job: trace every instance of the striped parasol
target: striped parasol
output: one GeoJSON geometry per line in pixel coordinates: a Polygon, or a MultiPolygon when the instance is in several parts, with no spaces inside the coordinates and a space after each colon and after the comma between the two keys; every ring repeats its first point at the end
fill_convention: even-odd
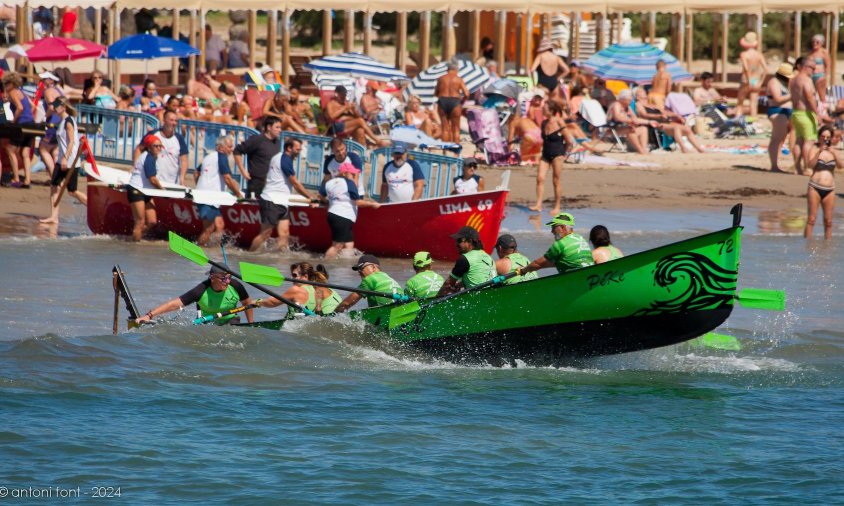
{"type": "Polygon", "coordinates": [[[406,74],[369,56],[354,52],[328,56],[306,63],[303,67],[315,74],[329,74],[342,75],[370,80],[381,81],[404,80],[410,79],[406,74]]]}
{"type": "Polygon", "coordinates": [[[320,89],[325,89],[332,90],[341,84],[350,90],[355,89],[356,79],[346,76],[335,74],[313,74],[311,77],[312,82],[320,89]]]}
{"type": "MultiPolygon", "coordinates": [[[[423,71],[412,80],[409,87],[405,91],[405,98],[414,95],[420,97],[423,104],[428,105],[433,104],[436,100],[434,93],[438,79],[447,73],[448,62],[441,62],[423,71]]],[[[472,62],[464,60],[458,60],[458,74],[464,81],[471,94],[487,84],[489,77],[488,72],[482,67],[472,62]]]]}
{"type": "Polygon", "coordinates": [[[692,75],[683,67],[673,55],[649,44],[641,43],[627,43],[612,45],[598,52],[583,63],[584,67],[592,71],[597,76],[606,79],[611,79],[640,84],[650,84],[656,71],[656,63],[660,60],[664,60],[673,82],[677,82],[694,79],[692,75]]]}

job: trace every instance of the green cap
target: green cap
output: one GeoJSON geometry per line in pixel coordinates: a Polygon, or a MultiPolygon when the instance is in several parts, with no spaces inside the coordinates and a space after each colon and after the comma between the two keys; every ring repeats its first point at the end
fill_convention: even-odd
{"type": "Polygon", "coordinates": [[[413,265],[416,267],[424,267],[432,264],[432,260],[430,252],[425,251],[420,251],[414,254],[413,261],[413,265]]]}
{"type": "Polygon", "coordinates": [[[574,219],[572,214],[568,213],[559,213],[549,222],[545,224],[549,226],[562,225],[574,227],[575,224],[574,219]]]}

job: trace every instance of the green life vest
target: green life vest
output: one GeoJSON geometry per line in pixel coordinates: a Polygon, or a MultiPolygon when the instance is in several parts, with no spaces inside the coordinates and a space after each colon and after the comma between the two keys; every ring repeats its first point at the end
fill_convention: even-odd
{"type": "Polygon", "coordinates": [[[558,272],[563,273],[576,269],[592,265],[594,264],[590,248],[586,240],[580,234],[572,233],[554,242],[544,255],[547,259],[555,263],[558,272]]]}
{"type": "Polygon", "coordinates": [[[444,283],[443,277],[435,272],[428,270],[417,273],[406,282],[405,290],[405,294],[411,297],[422,299],[435,297],[444,283]]]}
{"type": "Polygon", "coordinates": [[[495,266],[492,257],[482,250],[472,250],[462,255],[469,261],[469,269],[461,278],[464,289],[468,289],[490,280],[496,275],[495,266]]]}
{"type": "Polygon", "coordinates": [[[324,299],[323,300],[321,306],[322,310],[322,314],[330,314],[334,313],[335,309],[343,300],[339,293],[332,289],[330,289],[330,296],[324,299]]]}
{"type": "Polygon", "coordinates": [[[610,252],[610,256],[609,260],[613,260],[618,259],[623,257],[623,255],[620,251],[619,249],[612,245],[608,246],[610,252]]]}
{"type": "MultiPolygon", "coordinates": [[[[202,316],[205,316],[222,312],[239,307],[240,303],[240,297],[234,287],[228,285],[224,291],[217,292],[209,286],[197,302],[202,316]]],[[[222,318],[215,320],[215,324],[221,325],[226,323],[230,320],[239,316],[237,315],[229,315],[222,318]]]]}
{"type": "MultiPolygon", "coordinates": [[[[531,261],[524,255],[518,252],[515,252],[507,256],[511,262],[511,267],[509,272],[513,272],[518,268],[526,267],[531,261]]],[[[521,276],[515,276],[506,280],[504,284],[514,284],[529,280],[536,279],[538,276],[537,272],[533,271],[521,276]]]]}
{"type": "MultiPolygon", "coordinates": [[[[377,271],[365,277],[360,283],[359,288],[366,290],[374,291],[397,294],[404,294],[401,286],[387,274],[381,271],[377,271]]],[[[374,296],[367,296],[367,300],[369,307],[393,303],[395,301],[390,298],[374,296]]]]}
{"type": "MultiPolygon", "coordinates": [[[[301,304],[303,307],[312,311],[315,311],[316,305],[316,301],[315,290],[313,286],[309,285],[299,285],[305,289],[308,294],[308,298],[305,304],[301,304]]],[[[288,307],[287,318],[290,319],[303,314],[301,313],[297,313],[295,309],[291,307],[288,307]]]]}

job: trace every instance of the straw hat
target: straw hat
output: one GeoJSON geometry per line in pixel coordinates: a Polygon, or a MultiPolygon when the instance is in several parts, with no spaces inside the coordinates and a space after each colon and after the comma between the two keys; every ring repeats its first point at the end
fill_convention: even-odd
{"type": "Polygon", "coordinates": [[[793,66],[789,63],[785,62],[781,63],[776,72],[776,74],[784,78],[788,79],[792,78],[794,74],[793,71],[793,66]]]}
{"type": "Polygon", "coordinates": [[[549,38],[543,38],[540,42],[537,48],[537,49],[538,54],[540,52],[549,51],[553,50],[553,46],[549,38]]]}
{"type": "Polygon", "coordinates": [[[756,48],[758,45],[758,38],[755,32],[750,31],[745,34],[744,37],[740,39],[739,43],[743,48],[747,49],[752,48],[756,48]]]}

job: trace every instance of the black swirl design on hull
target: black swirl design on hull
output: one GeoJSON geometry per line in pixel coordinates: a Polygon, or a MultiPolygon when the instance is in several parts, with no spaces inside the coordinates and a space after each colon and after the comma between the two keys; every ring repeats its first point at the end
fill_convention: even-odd
{"type": "Polygon", "coordinates": [[[669,290],[679,280],[684,277],[689,279],[688,287],[681,293],[671,299],[651,302],[648,308],[637,311],[634,316],[654,315],[666,313],[715,309],[732,303],[735,292],[738,274],[736,270],[726,269],[709,258],[698,253],[682,252],[664,257],[658,261],[654,270],[654,283],[669,290]]]}

